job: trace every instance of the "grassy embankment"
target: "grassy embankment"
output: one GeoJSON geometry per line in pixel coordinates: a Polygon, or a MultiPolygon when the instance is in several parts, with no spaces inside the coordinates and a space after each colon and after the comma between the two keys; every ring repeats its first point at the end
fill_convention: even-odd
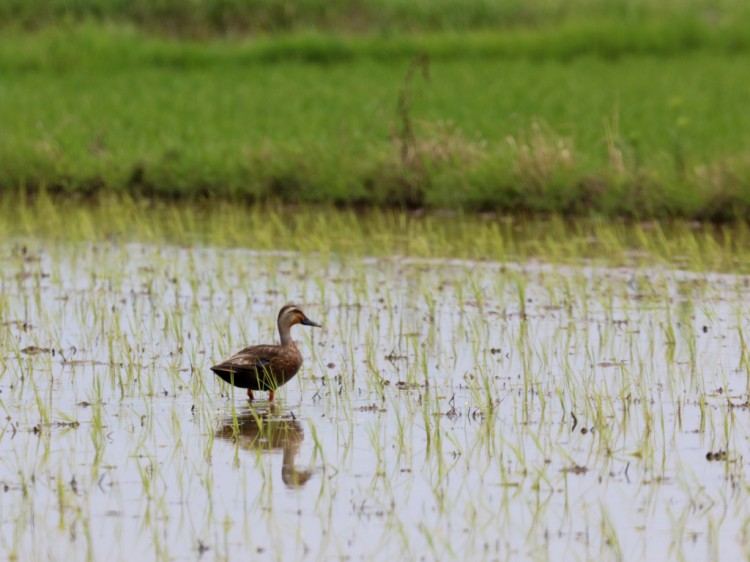
{"type": "Polygon", "coordinates": [[[747,21],[750,9],[743,0],[547,0],[437,0],[411,2],[401,0],[256,0],[158,0],[6,0],[0,4],[0,27],[38,28],[57,24],[61,21],[72,22],[83,21],[127,23],[158,33],[186,37],[209,37],[228,34],[273,33],[315,29],[326,32],[378,33],[503,29],[555,25],[588,19],[625,22],[634,27],[654,21],[683,21],[687,18],[716,26],[729,22],[747,21]]]}
{"type": "MultiPolygon", "coordinates": [[[[618,22],[608,16],[598,22],[572,18],[551,28],[541,8],[533,26],[496,31],[433,32],[448,27],[423,19],[419,34],[330,34],[307,32],[240,39],[169,39],[140,31],[113,13],[117,25],[80,24],[20,30],[32,20],[4,30],[0,44],[0,189],[7,192],[46,190],[69,193],[127,192],[167,198],[205,196],[235,199],[534,212],[725,219],[750,216],[750,114],[745,110],[750,84],[746,71],[750,49],[750,20],[737,8],[728,22],[648,14],[618,22]]],[[[211,28],[184,26],[204,36],[211,28]]],[[[144,27],[159,29],[156,19],[144,27]]]]}

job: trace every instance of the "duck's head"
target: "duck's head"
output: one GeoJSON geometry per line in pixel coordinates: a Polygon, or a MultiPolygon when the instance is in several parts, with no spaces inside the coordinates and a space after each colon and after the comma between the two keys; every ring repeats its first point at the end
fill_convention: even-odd
{"type": "Polygon", "coordinates": [[[295,324],[299,324],[316,327],[321,327],[321,324],[315,322],[309,319],[300,308],[300,307],[294,304],[287,304],[279,311],[278,322],[279,326],[285,326],[290,327],[295,324]]]}

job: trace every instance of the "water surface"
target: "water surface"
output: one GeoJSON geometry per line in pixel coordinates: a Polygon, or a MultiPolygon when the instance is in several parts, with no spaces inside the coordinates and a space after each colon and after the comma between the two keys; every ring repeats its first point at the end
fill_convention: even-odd
{"type": "Polygon", "coordinates": [[[748,556],[748,354],[748,276],[689,271],[674,265],[614,267],[593,261],[569,261],[564,265],[531,260],[508,262],[438,259],[345,257],[340,255],[140,244],[57,242],[20,237],[0,243],[0,402],[3,412],[0,446],[0,543],[7,559],[215,560],[247,558],[324,560],[675,559],[736,559],[748,556]],[[253,404],[212,375],[208,367],[248,344],[274,342],[277,310],[288,301],[298,302],[324,329],[293,328],[306,362],[299,375],[280,391],[273,406],[262,392],[253,404]]]}

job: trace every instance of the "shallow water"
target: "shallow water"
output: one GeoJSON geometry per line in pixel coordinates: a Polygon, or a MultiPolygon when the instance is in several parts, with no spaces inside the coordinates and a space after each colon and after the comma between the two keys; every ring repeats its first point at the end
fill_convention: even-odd
{"type": "Polygon", "coordinates": [[[539,262],[509,263],[397,258],[360,258],[153,245],[51,243],[27,239],[0,243],[0,405],[5,412],[0,443],[0,542],[7,559],[220,560],[251,556],[266,559],[634,559],[735,559],[749,555],[748,463],[748,277],[657,268],[614,268],[591,262],[558,265],[539,262]],[[321,330],[298,326],[293,330],[306,361],[300,374],[278,392],[275,406],[261,399],[251,405],[207,369],[246,344],[274,341],[276,311],[289,300],[301,303],[309,317],[325,324],[321,330]]]}

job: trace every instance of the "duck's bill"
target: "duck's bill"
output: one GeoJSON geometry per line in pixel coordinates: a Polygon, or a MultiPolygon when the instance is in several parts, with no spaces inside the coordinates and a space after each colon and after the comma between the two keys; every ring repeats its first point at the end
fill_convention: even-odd
{"type": "Polygon", "coordinates": [[[317,327],[322,327],[321,324],[315,322],[306,317],[304,317],[304,318],[301,322],[302,325],[317,327]]]}

